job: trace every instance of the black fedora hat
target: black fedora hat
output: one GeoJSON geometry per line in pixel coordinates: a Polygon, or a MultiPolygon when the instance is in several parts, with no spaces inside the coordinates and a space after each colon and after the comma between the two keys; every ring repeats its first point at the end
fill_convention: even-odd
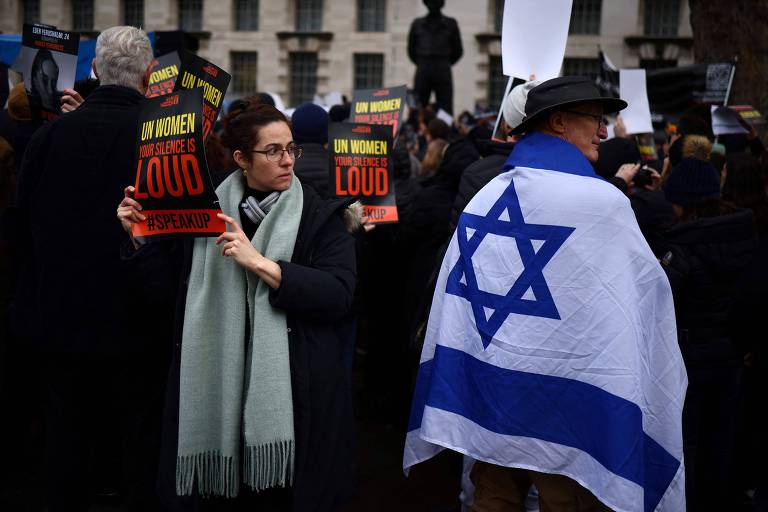
{"type": "Polygon", "coordinates": [[[572,76],[564,76],[545,81],[529,91],[525,106],[525,116],[521,124],[514,128],[510,133],[519,134],[529,131],[534,122],[542,117],[542,115],[562,106],[583,102],[600,102],[603,107],[603,113],[607,114],[617,112],[627,107],[627,103],[623,100],[615,98],[609,98],[601,96],[600,91],[593,81],[586,77],[572,76]]]}

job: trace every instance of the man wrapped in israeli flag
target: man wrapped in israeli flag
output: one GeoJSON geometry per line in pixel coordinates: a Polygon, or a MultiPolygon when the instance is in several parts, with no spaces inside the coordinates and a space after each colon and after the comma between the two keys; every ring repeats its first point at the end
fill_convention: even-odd
{"type": "Polygon", "coordinates": [[[685,511],[685,493],[681,420],[687,380],[677,340],[672,294],[667,278],[639,230],[628,200],[618,189],[595,175],[590,162],[596,160],[600,139],[606,137],[602,115],[627,107],[622,100],[602,98],[592,82],[578,77],[562,77],[544,82],[529,92],[524,122],[512,133],[526,133],[514,149],[501,174],[481,190],[465,208],[443,261],[430,314],[404,453],[405,470],[447,448],[477,459],[471,478],[476,487],[473,511],[522,510],[530,484],[537,485],[542,511],[685,511]]]}

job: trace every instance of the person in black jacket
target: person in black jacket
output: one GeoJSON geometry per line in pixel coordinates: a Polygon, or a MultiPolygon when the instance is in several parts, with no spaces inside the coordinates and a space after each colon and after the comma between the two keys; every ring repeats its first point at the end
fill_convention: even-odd
{"type": "Polygon", "coordinates": [[[739,456],[736,466],[739,470],[736,479],[741,485],[742,490],[755,490],[754,502],[755,510],[764,510],[768,499],[768,474],[764,462],[768,456],[768,443],[765,437],[766,426],[763,411],[768,395],[768,358],[763,317],[768,299],[768,268],[765,263],[768,259],[768,196],[766,192],[766,175],[754,155],[745,152],[728,155],[724,173],[723,198],[753,212],[760,245],[737,286],[743,291],[736,299],[730,312],[730,325],[732,329],[732,339],[736,347],[746,353],[743,379],[740,424],[737,443],[739,456]]]}
{"type": "Polygon", "coordinates": [[[295,143],[302,146],[302,157],[296,161],[294,169],[296,176],[305,184],[312,186],[323,198],[333,196],[333,191],[329,191],[329,160],[327,148],[328,134],[328,115],[323,108],[312,103],[305,103],[296,108],[291,118],[291,126],[295,143]]]}
{"type": "Polygon", "coordinates": [[[153,485],[160,405],[169,349],[152,336],[152,323],[168,311],[160,309],[141,312],[150,334],[137,337],[128,327],[125,311],[134,305],[117,250],[123,235],[112,217],[125,183],[133,180],[138,120],[153,54],[147,34],[133,27],[113,27],[102,32],[97,41],[93,68],[102,83],[79,108],[40,128],[31,139],[21,165],[18,187],[20,227],[19,253],[25,258],[11,317],[16,338],[39,344],[47,391],[47,461],[49,510],[87,510],[89,452],[115,457],[125,448],[124,463],[131,468],[127,481],[131,510],[153,510],[153,485]]]}
{"type": "Polygon", "coordinates": [[[665,232],[655,248],[668,275],[673,292],[679,341],[689,380],[683,415],[683,438],[686,469],[686,498],[689,511],[729,509],[732,504],[729,492],[733,483],[733,453],[740,382],[744,355],[733,343],[733,332],[729,325],[729,313],[744,293],[737,284],[755,254],[757,242],[752,213],[720,200],[720,175],[707,161],[686,157],[670,171],[663,190],[675,213],[675,225],[665,232]]]}
{"type": "MultiPolygon", "coordinates": [[[[303,187],[293,174],[294,161],[302,152],[294,142],[287,120],[274,106],[247,106],[228,115],[223,139],[241,170],[231,174],[216,188],[229,230],[216,239],[197,239],[195,243],[153,242],[142,245],[135,239],[123,245],[123,256],[138,280],[145,283],[146,302],[170,296],[177,300],[174,361],[169,379],[159,488],[168,508],[178,510],[217,509],[228,497],[256,510],[332,511],[353,492],[355,453],[353,440],[350,388],[342,362],[343,350],[333,326],[349,312],[354,292],[356,273],[354,243],[342,218],[351,200],[322,200],[311,187],[303,187]],[[210,450],[188,455],[187,446],[208,446],[210,450]],[[196,353],[213,345],[219,347],[208,356],[196,358],[196,353]],[[286,327],[276,331],[264,330],[275,321],[286,327]],[[289,419],[288,432],[275,429],[289,419]],[[220,326],[201,339],[210,324],[220,326]],[[273,431],[277,432],[279,444],[270,441],[273,431]],[[287,349],[286,360],[278,358],[283,348],[287,349]],[[272,406],[261,409],[258,404],[265,400],[272,406]],[[180,280],[178,285],[169,282],[169,275],[180,280]],[[267,445],[253,444],[267,436],[267,445]],[[187,465],[192,455],[198,462],[187,465]],[[227,473],[213,468],[228,467],[227,473]]],[[[128,187],[117,214],[129,234],[133,222],[141,220],[140,205],[130,198],[132,187],[128,187]]]]}

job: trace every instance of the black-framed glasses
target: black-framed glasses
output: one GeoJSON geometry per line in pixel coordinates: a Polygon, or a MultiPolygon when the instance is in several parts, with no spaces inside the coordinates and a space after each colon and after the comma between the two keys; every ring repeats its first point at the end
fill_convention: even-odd
{"type": "Polygon", "coordinates": [[[562,110],[565,112],[590,117],[598,122],[598,127],[604,127],[608,125],[607,121],[603,115],[592,114],[584,112],[578,111],[566,110],[562,110]]]}
{"type": "Polygon", "coordinates": [[[253,153],[257,153],[264,154],[269,161],[280,161],[284,152],[288,153],[290,157],[297,159],[301,157],[303,148],[301,146],[294,144],[290,144],[284,148],[277,146],[273,146],[266,150],[252,150],[253,153]]]}

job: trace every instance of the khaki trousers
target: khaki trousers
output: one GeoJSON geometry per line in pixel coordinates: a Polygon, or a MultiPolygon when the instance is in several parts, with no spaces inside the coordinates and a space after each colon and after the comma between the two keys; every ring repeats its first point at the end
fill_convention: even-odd
{"type": "Polygon", "coordinates": [[[563,475],[542,473],[530,470],[505,467],[477,461],[472,470],[470,476],[475,488],[474,501],[471,512],[525,512],[525,500],[531,485],[535,484],[539,492],[539,502],[540,512],[610,512],[611,509],[602,504],[592,493],[573,480],[563,475]]]}

